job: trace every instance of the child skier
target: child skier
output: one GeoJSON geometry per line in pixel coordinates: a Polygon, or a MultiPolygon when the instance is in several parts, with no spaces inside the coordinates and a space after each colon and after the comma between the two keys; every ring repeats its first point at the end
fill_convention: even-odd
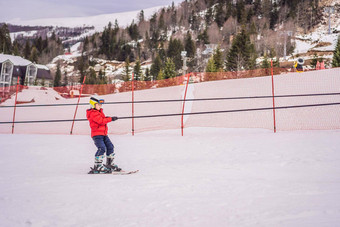
{"type": "Polygon", "coordinates": [[[89,122],[91,129],[91,136],[98,150],[95,154],[95,161],[94,168],[91,168],[89,174],[104,173],[110,173],[113,171],[122,171],[119,167],[113,163],[114,159],[114,146],[111,141],[107,135],[108,131],[107,123],[112,121],[116,121],[119,117],[106,117],[103,112],[102,105],[104,103],[104,99],[100,99],[100,98],[96,96],[92,96],[90,99],[90,106],[91,108],[87,110],[87,118],[89,122]],[[106,164],[102,164],[105,158],[105,152],[106,154],[106,164]]]}

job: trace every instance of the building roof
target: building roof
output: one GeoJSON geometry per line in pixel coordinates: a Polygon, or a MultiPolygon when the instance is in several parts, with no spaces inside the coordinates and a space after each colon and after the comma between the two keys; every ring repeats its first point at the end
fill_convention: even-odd
{"type": "Polygon", "coordinates": [[[48,70],[49,72],[49,68],[47,66],[39,64],[34,64],[36,65],[38,69],[41,69],[48,70]]]}
{"type": "Polygon", "coordinates": [[[0,65],[4,62],[8,60],[13,63],[14,66],[12,75],[16,77],[18,76],[23,77],[26,75],[27,66],[32,64],[33,65],[38,68],[37,69],[37,78],[40,79],[44,78],[45,79],[49,80],[53,80],[53,76],[52,76],[48,67],[44,65],[39,64],[35,64],[30,61],[23,58],[19,56],[8,55],[4,54],[0,54],[0,65]]]}
{"type": "Polygon", "coordinates": [[[34,64],[32,62],[23,58],[19,56],[8,55],[4,54],[0,54],[0,61],[1,63],[7,61],[5,60],[10,60],[14,65],[21,66],[26,66],[30,64],[34,64]]]}

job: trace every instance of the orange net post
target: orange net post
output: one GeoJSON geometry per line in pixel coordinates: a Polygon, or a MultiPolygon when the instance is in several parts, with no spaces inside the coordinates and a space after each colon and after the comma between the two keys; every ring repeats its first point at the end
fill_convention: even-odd
{"type": "Polygon", "coordinates": [[[86,76],[84,76],[83,82],[81,86],[80,92],[78,100],[76,107],[75,112],[72,123],[70,134],[72,135],[73,131],[74,124],[77,113],[79,103],[81,95],[82,95],[83,87],[84,84],[86,79],[86,76]]]}
{"type": "Polygon", "coordinates": [[[16,111],[17,99],[19,84],[19,78],[18,76],[16,88],[15,102],[14,106],[13,119],[12,130],[12,134],[14,134],[14,127],[15,117],[16,111]]]}

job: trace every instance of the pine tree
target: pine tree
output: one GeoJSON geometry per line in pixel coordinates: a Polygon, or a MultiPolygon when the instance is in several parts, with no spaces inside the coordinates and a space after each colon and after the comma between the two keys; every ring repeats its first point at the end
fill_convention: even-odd
{"type": "Polygon", "coordinates": [[[151,76],[149,68],[146,68],[145,73],[145,81],[151,81],[152,80],[152,76],[151,76]]]}
{"type": "Polygon", "coordinates": [[[59,87],[61,84],[61,74],[60,65],[58,62],[57,69],[54,80],[54,87],[59,87]]]}
{"type": "Polygon", "coordinates": [[[245,23],[246,16],[245,9],[244,1],[242,0],[238,0],[236,3],[236,12],[237,22],[242,24],[245,23]]]}
{"type": "Polygon", "coordinates": [[[29,60],[35,63],[39,62],[38,61],[38,51],[36,47],[34,45],[31,51],[31,53],[29,59],[29,60]]]}
{"type": "Polygon", "coordinates": [[[214,61],[215,65],[216,71],[223,71],[223,67],[224,63],[223,58],[223,53],[221,51],[220,47],[218,46],[213,56],[214,61]]]}
{"type": "Polygon", "coordinates": [[[163,74],[163,78],[165,79],[172,78],[176,76],[176,72],[175,65],[172,59],[171,58],[167,58],[166,62],[165,63],[163,74]]]}
{"type": "Polygon", "coordinates": [[[139,19],[139,23],[144,22],[145,19],[144,12],[145,11],[141,10],[138,17],[139,19]]]}
{"type": "Polygon", "coordinates": [[[30,44],[28,40],[26,40],[24,51],[24,57],[25,59],[29,59],[31,53],[31,49],[30,44]]]}
{"type": "Polygon", "coordinates": [[[176,70],[180,69],[182,67],[182,63],[181,52],[182,50],[183,52],[184,48],[180,40],[178,39],[172,39],[171,37],[169,44],[169,46],[167,52],[167,57],[172,58],[175,64],[176,68],[176,70]]]}
{"type": "Polygon", "coordinates": [[[13,53],[12,52],[12,44],[9,31],[7,24],[4,24],[4,25],[0,27],[0,53],[9,54],[13,53]]]}
{"type": "Polygon", "coordinates": [[[213,12],[212,7],[209,7],[207,10],[206,14],[205,15],[205,19],[207,26],[211,25],[213,18],[213,12]]]}
{"type": "Polygon", "coordinates": [[[275,2],[273,6],[273,10],[270,13],[270,29],[274,30],[274,28],[279,18],[279,13],[277,9],[277,3],[275,2]]]}
{"type": "Polygon", "coordinates": [[[137,59],[137,60],[134,67],[134,79],[138,81],[141,80],[143,80],[143,73],[141,69],[141,64],[139,59],[137,59]]]}
{"type": "Polygon", "coordinates": [[[245,28],[242,28],[241,33],[238,34],[233,40],[232,46],[231,47],[227,55],[226,62],[226,66],[227,70],[234,71],[240,71],[246,69],[251,69],[255,68],[256,58],[256,54],[254,45],[250,42],[249,34],[246,32],[245,28]]]}
{"type": "Polygon", "coordinates": [[[225,21],[225,13],[223,8],[223,4],[218,4],[217,6],[215,18],[215,22],[216,22],[219,28],[223,27],[223,25],[225,21]]]}
{"type": "Polygon", "coordinates": [[[339,35],[337,42],[336,47],[333,53],[333,56],[332,67],[340,67],[340,37],[339,35]]]}
{"type": "Polygon", "coordinates": [[[105,75],[105,72],[104,72],[100,69],[98,73],[98,79],[97,84],[106,84],[108,83],[107,78],[105,75]]]}
{"type": "Polygon", "coordinates": [[[197,31],[198,31],[200,25],[199,20],[194,10],[192,10],[192,12],[189,17],[189,23],[192,30],[197,31]]]}
{"type": "Polygon", "coordinates": [[[86,56],[83,55],[83,52],[82,54],[79,61],[77,61],[77,68],[80,72],[80,76],[79,83],[83,83],[84,78],[86,73],[86,70],[88,66],[88,62],[86,56]]]}
{"type": "Polygon", "coordinates": [[[64,76],[63,86],[68,86],[68,77],[66,72],[65,71],[64,76]]]}
{"type": "Polygon", "coordinates": [[[123,79],[125,82],[130,81],[130,62],[129,58],[126,58],[125,63],[124,71],[123,75],[123,79]]]}
{"type": "Polygon", "coordinates": [[[216,67],[216,65],[213,57],[211,57],[208,62],[207,66],[205,70],[207,72],[217,72],[216,67]]]}
{"type": "Polygon", "coordinates": [[[86,79],[85,84],[89,84],[94,85],[92,84],[97,84],[97,75],[94,69],[91,67],[90,70],[89,75],[86,79]]]}
{"type": "Polygon", "coordinates": [[[162,63],[161,58],[157,55],[151,66],[150,73],[152,77],[153,80],[156,80],[162,67],[162,63]]]}
{"type": "Polygon", "coordinates": [[[195,43],[192,39],[191,33],[189,32],[187,32],[187,35],[185,41],[185,51],[187,51],[187,56],[191,58],[193,58],[195,56],[196,52],[196,47],[195,43]]]}
{"type": "Polygon", "coordinates": [[[268,58],[266,54],[264,56],[264,60],[262,62],[261,68],[270,68],[271,66],[270,61],[269,63],[268,58]]]}
{"type": "Polygon", "coordinates": [[[134,19],[131,24],[128,28],[128,32],[132,40],[137,40],[139,37],[139,33],[137,24],[134,23],[134,19]]]}
{"type": "Polygon", "coordinates": [[[20,51],[21,47],[19,43],[15,40],[13,43],[13,54],[16,56],[20,55],[20,51]]]}
{"type": "Polygon", "coordinates": [[[207,31],[207,27],[203,32],[198,35],[198,39],[201,43],[205,44],[209,44],[210,43],[209,38],[208,32],[207,31]]]}
{"type": "Polygon", "coordinates": [[[311,67],[315,69],[318,61],[318,58],[317,54],[314,54],[314,55],[310,63],[310,65],[313,66],[311,67]]]}
{"type": "Polygon", "coordinates": [[[165,29],[165,23],[164,19],[165,9],[163,8],[160,14],[159,20],[158,23],[158,29],[163,30],[165,29]]]}
{"type": "Polygon", "coordinates": [[[164,78],[164,74],[162,69],[161,69],[158,74],[157,76],[157,80],[163,80],[164,78]]]}

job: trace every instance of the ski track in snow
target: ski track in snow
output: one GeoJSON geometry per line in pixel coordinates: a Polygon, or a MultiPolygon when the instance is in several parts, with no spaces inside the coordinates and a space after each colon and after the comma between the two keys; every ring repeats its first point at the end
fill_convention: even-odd
{"type": "Polygon", "coordinates": [[[303,131],[274,133],[263,129],[237,129],[191,128],[186,130],[184,138],[179,136],[178,130],[170,130],[141,133],[133,137],[129,135],[110,136],[115,146],[117,164],[125,170],[141,170],[137,174],[125,176],[97,175],[88,175],[87,172],[93,163],[95,148],[90,136],[48,135],[0,135],[1,151],[0,170],[0,226],[132,226],[337,226],[340,220],[340,175],[339,130],[329,131],[303,131]]]}

